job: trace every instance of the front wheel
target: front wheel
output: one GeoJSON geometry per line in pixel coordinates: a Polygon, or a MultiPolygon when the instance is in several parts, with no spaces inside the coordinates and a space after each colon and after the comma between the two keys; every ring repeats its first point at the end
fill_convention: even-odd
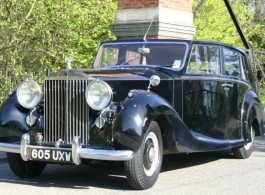
{"type": "Polygon", "coordinates": [[[25,161],[24,162],[20,155],[21,154],[7,153],[7,157],[9,165],[11,169],[14,174],[21,178],[30,178],[38,176],[42,173],[46,166],[46,163],[39,162],[25,161]]]}
{"type": "Polygon", "coordinates": [[[133,188],[141,190],[147,189],[153,186],[157,179],[160,172],[162,162],[163,154],[163,147],[162,138],[159,126],[156,122],[152,122],[149,127],[147,131],[141,146],[139,150],[135,154],[134,158],[124,163],[125,167],[125,172],[129,185],[133,188]]]}
{"type": "Polygon", "coordinates": [[[252,153],[255,140],[255,132],[252,126],[251,128],[251,137],[252,141],[251,142],[239,147],[232,148],[232,153],[233,151],[234,156],[240,159],[244,159],[250,157],[250,156],[252,153]]]}

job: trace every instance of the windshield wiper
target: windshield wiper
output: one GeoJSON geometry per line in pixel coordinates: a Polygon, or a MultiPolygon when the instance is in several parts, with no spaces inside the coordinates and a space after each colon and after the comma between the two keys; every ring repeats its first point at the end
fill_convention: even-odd
{"type": "Polygon", "coordinates": [[[124,62],[118,65],[118,66],[121,65],[125,65],[134,60],[140,57],[141,56],[137,56],[124,62]]]}
{"type": "Polygon", "coordinates": [[[174,65],[172,64],[168,64],[164,65],[156,65],[159,67],[172,67],[174,65]]]}

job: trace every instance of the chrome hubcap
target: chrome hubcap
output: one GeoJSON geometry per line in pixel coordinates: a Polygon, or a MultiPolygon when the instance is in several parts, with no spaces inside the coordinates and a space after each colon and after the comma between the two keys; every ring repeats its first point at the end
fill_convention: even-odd
{"type": "Polygon", "coordinates": [[[152,148],[150,148],[149,153],[149,158],[150,162],[154,162],[153,161],[155,157],[155,150],[152,146],[152,148]]]}
{"type": "Polygon", "coordinates": [[[145,144],[143,160],[143,167],[146,175],[150,177],[151,176],[155,173],[157,167],[159,162],[159,149],[158,140],[156,134],[152,132],[150,132],[147,136],[145,140],[145,144]]]}

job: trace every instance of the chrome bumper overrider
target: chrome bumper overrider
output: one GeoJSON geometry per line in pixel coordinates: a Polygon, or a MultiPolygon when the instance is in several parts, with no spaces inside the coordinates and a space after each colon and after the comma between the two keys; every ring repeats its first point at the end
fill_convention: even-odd
{"type": "Polygon", "coordinates": [[[29,159],[29,148],[48,149],[59,149],[65,151],[71,151],[72,153],[72,159],[74,163],[74,164],[79,165],[81,164],[81,159],[106,160],[113,161],[124,161],[132,159],[134,155],[133,151],[127,150],[108,150],[96,149],[82,148],[81,145],[81,140],[79,136],[74,137],[71,143],[72,144],[72,148],[60,148],[52,147],[40,146],[30,145],[30,138],[29,134],[24,134],[21,139],[21,144],[4,143],[0,143],[0,151],[12,153],[19,153],[24,161],[28,161],[29,159]]]}

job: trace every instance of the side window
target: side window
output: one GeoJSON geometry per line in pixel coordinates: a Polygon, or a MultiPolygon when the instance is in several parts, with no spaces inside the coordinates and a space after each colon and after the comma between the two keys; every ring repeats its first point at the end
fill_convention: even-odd
{"type": "Polygon", "coordinates": [[[220,47],[216,46],[208,45],[194,45],[192,49],[192,51],[190,61],[188,66],[187,73],[204,74],[220,74],[221,70],[220,59],[220,47]]]}
{"type": "Polygon", "coordinates": [[[245,62],[244,58],[242,54],[240,58],[241,60],[241,77],[244,79],[248,79],[250,78],[246,78],[248,77],[247,73],[248,73],[246,65],[246,60],[245,62]]]}
{"type": "Polygon", "coordinates": [[[107,47],[103,50],[99,52],[102,52],[102,57],[100,58],[99,67],[105,67],[109,65],[113,65],[117,64],[117,60],[118,52],[119,52],[118,48],[111,47],[107,47]]]}
{"type": "Polygon", "coordinates": [[[224,64],[225,74],[228,75],[237,77],[242,78],[246,78],[244,73],[243,58],[241,54],[237,51],[228,49],[224,49],[224,64]]]}

